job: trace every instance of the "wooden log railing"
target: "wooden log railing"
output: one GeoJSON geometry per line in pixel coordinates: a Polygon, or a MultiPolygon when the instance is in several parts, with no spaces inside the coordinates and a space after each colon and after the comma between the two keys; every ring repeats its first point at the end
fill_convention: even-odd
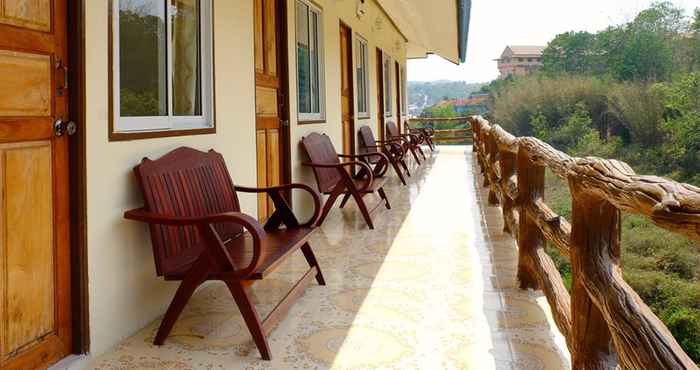
{"type": "Polygon", "coordinates": [[[518,138],[478,116],[469,118],[473,129],[473,149],[484,177],[484,185],[489,187],[489,203],[501,204],[506,230],[515,237],[519,249],[518,276],[521,288],[535,288],[543,291],[552,309],[555,323],[566,339],[572,358],[573,369],[631,369],[636,370],[699,369],[682,349],[666,327],[624,280],[620,263],[621,211],[639,214],[647,217],[658,226],[700,241],[700,188],[657,177],[637,175],[626,163],[615,160],[570,157],[538,139],[529,137],[518,138]],[[567,182],[573,199],[571,224],[551,210],[544,201],[544,177],[546,168],[567,182]],[[548,239],[572,264],[572,293],[568,292],[556,267],[544,248],[548,239]]]}
{"type": "MultiPolygon", "coordinates": [[[[434,129],[434,134],[433,141],[437,144],[458,144],[471,143],[472,139],[472,130],[469,126],[465,127],[446,129],[434,129]]],[[[424,127],[437,123],[448,124],[456,126],[460,126],[465,124],[469,124],[469,117],[457,117],[453,118],[413,118],[408,121],[411,128],[424,127]]]]}

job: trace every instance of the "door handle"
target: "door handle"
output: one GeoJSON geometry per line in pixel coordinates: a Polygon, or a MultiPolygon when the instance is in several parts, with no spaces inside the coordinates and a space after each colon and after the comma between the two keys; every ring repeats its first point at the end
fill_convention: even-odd
{"type": "Polygon", "coordinates": [[[290,124],[289,120],[280,120],[280,123],[282,127],[289,127],[290,125],[290,124]]]}
{"type": "Polygon", "coordinates": [[[56,137],[60,137],[66,134],[70,136],[74,135],[77,131],[77,124],[73,121],[69,121],[67,122],[59,119],[54,122],[54,132],[56,137]]]}

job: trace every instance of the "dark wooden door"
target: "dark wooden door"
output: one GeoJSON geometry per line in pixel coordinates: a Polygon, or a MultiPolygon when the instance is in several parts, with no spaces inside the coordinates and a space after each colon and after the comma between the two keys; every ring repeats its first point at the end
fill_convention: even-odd
{"type": "Polygon", "coordinates": [[[54,133],[54,121],[68,119],[68,73],[66,22],[66,0],[0,0],[0,191],[4,198],[0,206],[0,369],[25,369],[44,368],[68,355],[71,348],[70,274],[68,144],[67,134],[57,138],[54,133]]]}
{"type": "MultiPolygon", "coordinates": [[[[282,182],[285,163],[285,125],[288,125],[288,119],[285,115],[287,96],[282,76],[284,69],[281,63],[286,63],[285,50],[279,37],[286,23],[285,17],[280,16],[284,11],[282,0],[255,0],[255,20],[254,24],[255,46],[256,118],[257,183],[259,187],[268,187],[278,185],[282,182]]],[[[258,218],[262,221],[267,220],[274,210],[273,203],[266,194],[259,194],[258,199],[258,218]]]]}
{"type": "Polygon", "coordinates": [[[350,28],[341,23],[340,28],[341,83],[342,134],[343,140],[343,153],[349,155],[353,155],[355,151],[354,144],[354,95],[353,72],[352,32],[350,28]]]}
{"type": "Polygon", "coordinates": [[[378,135],[380,140],[385,140],[385,118],[384,95],[384,74],[383,51],[377,47],[376,51],[377,91],[377,129],[378,135]]]}
{"type": "Polygon", "coordinates": [[[396,90],[396,121],[399,132],[403,132],[402,114],[401,110],[402,92],[401,87],[402,81],[401,77],[400,66],[398,62],[395,62],[395,78],[396,84],[395,82],[396,90]]]}

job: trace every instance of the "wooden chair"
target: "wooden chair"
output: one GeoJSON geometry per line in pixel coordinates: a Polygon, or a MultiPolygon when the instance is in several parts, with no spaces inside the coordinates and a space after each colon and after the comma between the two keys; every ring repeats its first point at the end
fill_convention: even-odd
{"type": "MultiPolygon", "coordinates": [[[[302,145],[311,161],[302,164],[313,169],[317,184],[320,193],[329,195],[316,225],[321,225],[338,197],[344,194],[340,207],[344,207],[350,197],[354,198],[369,228],[375,229],[370,215],[371,211],[367,207],[363,198],[368,194],[377,193],[384,202],[386,209],[392,209],[383,188],[386,178],[376,177],[372,167],[361,161],[370,157],[379,158],[383,161],[380,165],[385,167],[384,172],[388,166],[388,158],[382,153],[353,155],[338,155],[329,137],[324,134],[312,133],[302,139],[302,145]],[[353,166],[359,167],[359,170],[355,176],[350,175],[346,169],[353,166]],[[352,160],[341,163],[340,158],[346,158],[352,160]]],[[[382,204],[380,202],[372,211],[382,204]]]]}
{"type": "Polygon", "coordinates": [[[404,175],[404,170],[407,176],[410,176],[410,172],[404,158],[406,152],[400,141],[395,140],[385,141],[375,140],[375,137],[370,127],[365,125],[361,127],[358,132],[358,138],[359,150],[361,154],[376,154],[378,155],[366,157],[365,162],[375,166],[375,173],[378,166],[385,161],[377,153],[381,153],[385,155],[403,184],[407,185],[404,175]]]}
{"type": "Polygon", "coordinates": [[[386,122],[386,131],[388,136],[390,140],[399,140],[405,148],[405,150],[410,151],[412,155],[416,162],[420,165],[421,163],[418,157],[417,153],[421,153],[420,154],[425,161],[426,157],[422,150],[420,146],[420,140],[418,136],[410,133],[405,134],[401,134],[397,126],[393,121],[386,122]]]}
{"type": "Polygon", "coordinates": [[[404,123],[405,131],[412,134],[418,135],[420,144],[424,144],[428,146],[431,151],[435,152],[435,145],[433,141],[433,138],[435,134],[435,130],[431,127],[415,128],[411,128],[409,122],[407,121],[404,123]]]}
{"type": "Polygon", "coordinates": [[[267,337],[314,277],[320,285],[325,285],[323,275],[308,241],[314,230],[320,207],[320,196],[314,189],[302,184],[293,184],[261,189],[234,186],[222,156],[214,151],[204,152],[182,147],[156,160],[145,159],[134,169],[143,194],[145,207],[125,212],[125,218],[149,224],[157,275],[171,281],[182,281],[160,325],[153,344],[162,345],[195,289],[207,280],[220,280],[226,284],[242,315],[263,359],[271,360],[267,337]],[[256,281],[266,278],[288,257],[298,249],[302,251],[310,267],[287,295],[265,319],[261,320],[248,292],[248,287],[256,281]],[[268,193],[277,208],[263,228],[253,217],[240,212],[237,191],[255,193],[268,193]],[[291,189],[301,189],[311,194],[315,205],[313,217],[303,224],[299,223],[282,195],[291,189]]]}

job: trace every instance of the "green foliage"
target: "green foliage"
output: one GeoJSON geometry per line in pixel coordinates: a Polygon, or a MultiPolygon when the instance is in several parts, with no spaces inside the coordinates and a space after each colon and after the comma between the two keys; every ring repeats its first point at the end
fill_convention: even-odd
{"type": "MultiPolygon", "coordinates": [[[[632,165],[638,173],[654,174],[700,185],[700,7],[691,19],[669,2],[657,2],[626,24],[610,27],[598,33],[572,32],[558,35],[544,52],[542,73],[529,77],[495,82],[483,89],[491,94],[491,119],[518,136],[533,135],[574,156],[594,156],[620,159],[632,165]]],[[[700,245],[656,226],[647,218],[635,215],[624,215],[622,221],[621,254],[624,278],[666,326],[693,360],[700,363],[700,245]]],[[[548,172],[546,178],[545,200],[554,211],[569,220],[572,210],[568,184],[548,172]]],[[[549,242],[546,249],[561,274],[566,286],[570,289],[572,276],[569,262],[549,242]]]]}
{"type": "Polygon", "coordinates": [[[568,73],[592,75],[608,75],[619,81],[658,81],[670,79],[674,71],[687,70],[692,63],[695,45],[688,43],[684,33],[693,29],[682,10],[669,2],[656,2],[649,8],[643,11],[631,22],[617,26],[613,26],[595,34],[584,32],[569,32],[557,35],[543,52],[543,72],[550,76],[568,73]]]}
{"type": "Polygon", "coordinates": [[[424,109],[420,117],[433,118],[453,118],[458,116],[458,115],[454,108],[454,104],[443,104],[445,105],[435,106],[429,107],[424,109]]]}
{"type": "Polygon", "coordinates": [[[421,107],[433,105],[443,100],[458,99],[464,99],[469,97],[471,93],[475,92],[482,88],[483,84],[470,84],[463,81],[438,81],[424,82],[408,81],[408,92],[409,104],[421,107]]]}

